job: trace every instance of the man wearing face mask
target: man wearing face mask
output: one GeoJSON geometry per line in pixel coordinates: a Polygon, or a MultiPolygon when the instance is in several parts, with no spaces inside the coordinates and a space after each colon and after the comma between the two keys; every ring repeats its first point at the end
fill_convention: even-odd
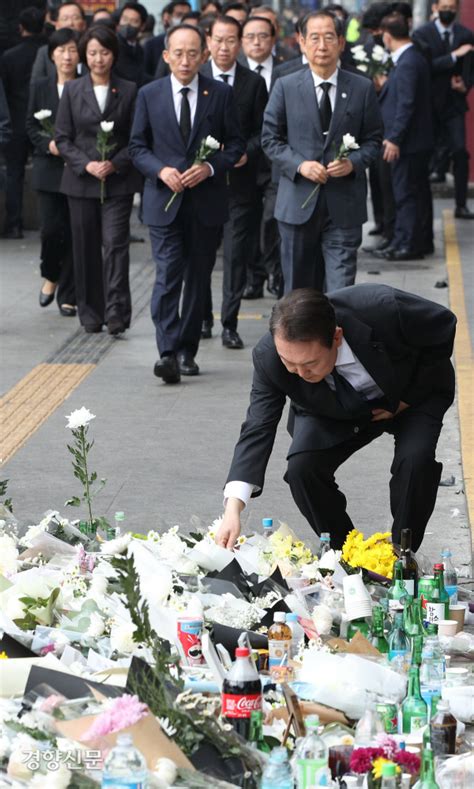
{"type": "MultiPolygon", "coordinates": [[[[432,5],[433,12],[438,14],[437,18],[417,29],[412,38],[429,48],[432,66],[432,94],[436,142],[439,148],[444,148],[447,152],[447,159],[452,159],[455,190],[455,217],[459,219],[474,219],[474,213],[467,208],[467,193],[469,162],[469,155],[466,149],[465,115],[468,110],[467,95],[470,86],[466,85],[462,75],[465,57],[473,57],[474,41],[474,32],[455,21],[458,8],[458,0],[440,0],[432,5]]],[[[447,167],[440,160],[435,167],[440,172],[444,172],[447,167]]]]}
{"type": "Polygon", "coordinates": [[[145,69],[144,52],[138,41],[138,37],[145,24],[148,14],[146,9],[142,4],[134,2],[126,2],[122,8],[117,29],[119,48],[119,54],[114,67],[114,73],[117,77],[131,81],[140,87],[152,79],[151,75],[147,74],[145,69]]]}
{"type": "Polygon", "coordinates": [[[167,20],[163,19],[163,23],[165,31],[147,41],[144,47],[145,63],[145,69],[148,74],[155,75],[155,73],[165,47],[165,43],[166,31],[181,23],[183,16],[192,10],[190,2],[186,0],[176,0],[166,5],[167,13],[167,20]]]}

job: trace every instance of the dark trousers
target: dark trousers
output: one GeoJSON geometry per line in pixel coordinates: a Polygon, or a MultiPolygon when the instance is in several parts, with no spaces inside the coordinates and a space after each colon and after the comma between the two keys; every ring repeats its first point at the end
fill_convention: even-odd
{"type": "Polygon", "coordinates": [[[442,174],[448,169],[450,160],[452,160],[455,191],[456,207],[465,207],[467,200],[467,196],[469,169],[469,154],[466,147],[465,114],[460,113],[446,119],[435,118],[435,135],[438,157],[434,168],[442,174]]]}
{"type": "Polygon", "coordinates": [[[210,278],[215,259],[220,232],[220,227],[205,227],[196,218],[191,201],[186,193],[175,220],[168,226],[149,226],[152,252],[156,265],[156,277],[151,300],[151,314],[155,326],[157,346],[161,355],[178,352],[184,350],[195,356],[198,349],[206,295],[209,288],[210,278]],[[182,291],[181,314],[179,308],[182,291]]]}
{"type": "Polygon", "coordinates": [[[318,535],[325,531],[331,533],[331,547],[341,549],[347,535],[354,527],[346,509],[346,498],[335,481],[335,472],[351,455],[385,432],[393,433],[395,443],[394,458],[391,466],[390,505],[393,519],[392,534],[393,542],[400,544],[401,530],[409,527],[412,531],[412,547],[415,552],[420,547],[426,527],[435,505],[437,490],[443,465],[435,460],[435,450],[443,422],[414,408],[409,409],[393,419],[372,424],[355,437],[339,445],[322,450],[298,453],[289,457],[285,478],[289,485],[296,505],[318,535]]]}
{"type": "Polygon", "coordinates": [[[130,217],[133,199],[133,194],[107,198],[102,205],[99,199],[68,197],[72,233],[76,300],[80,321],[83,326],[101,325],[113,318],[119,318],[128,329],[131,318],[131,299],[129,283],[129,251],[130,217]]]}
{"type": "Polygon", "coordinates": [[[380,224],[382,225],[382,233],[383,237],[391,241],[393,237],[395,224],[396,210],[392,184],[391,165],[387,162],[383,160],[383,156],[379,156],[376,164],[381,197],[382,213],[380,224]]]}
{"type": "Polygon", "coordinates": [[[429,180],[429,165],[430,151],[401,155],[399,159],[392,163],[392,181],[396,210],[396,217],[393,241],[394,246],[398,249],[406,249],[415,253],[422,253],[433,245],[433,215],[431,190],[429,180]]]}
{"type": "Polygon", "coordinates": [[[38,191],[40,220],[41,250],[41,276],[50,281],[57,284],[56,298],[59,305],[65,304],[74,305],[75,301],[74,272],[73,263],[72,242],[68,202],[66,196],[57,192],[38,191]]]}
{"type": "Polygon", "coordinates": [[[29,144],[27,136],[22,134],[14,133],[11,140],[5,147],[4,151],[6,167],[5,223],[4,230],[21,229],[23,222],[23,191],[25,170],[29,149],[29,144]]]}
{"type": "Polygon", "coordinates": [[[253,236],[248,238],[246,255],[247,265],[247,272],[246,279],[247,285],[258,288],[262,286],[270,274],[277,278],[281,276],[280,237],[278,223],[274,216],[274,212],[278,185],[272,181],[270,172],[260,173],[257,183],[256,200],[256,210],[253,225],[253,236]]]}
{"type": "Polygon", "coordinates": [[[285,294],[296,288],[311,287],[321,290],[331,291],[354,284],[357,265],[357,251],[361,243],[362,231],[360,226],[346,228],[336,227],[329,216],[323,187],[319,192],[315,209],[309,220],[305,224],[297,225],[279,222],[281,241],[281,255],[285,294]]]}
{"type": "Polygon", "coordinates": [[[369,178],[371,198],[374,220],[376,226],[383,226],[383,221],[384,208],[383,203],[383,197],[379,173],[378,162],[376,161],[369,166],[369,178]]]}
{"type": "Polygon", "coordinates": [[[223,285],[223,298],[221,310],[221,320],[223,327],[233,330],[237,329],[238,316],[243,292],[247,281],[247,261],[249,257],[249,240],[254,230],[256,213],[258,213],[258,205],[254,194],[246,201],[236,198],[230,200],[230,218],[224,226],[223,246],[224,256],[223,285]]]}

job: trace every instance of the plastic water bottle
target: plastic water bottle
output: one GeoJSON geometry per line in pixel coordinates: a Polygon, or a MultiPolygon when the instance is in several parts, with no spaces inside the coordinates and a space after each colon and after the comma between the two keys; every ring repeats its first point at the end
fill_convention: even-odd
{"type": "Polygon", "coordinates": [[[458,580],[456,570],[452,562],[452,553],[449,548],[444,548],[441,554],[443,565],[444,563],[444,586],[449,595],[449,601],[451,605],[456,604],[458,599],[458,580]]]}
{"type": "Polygon", "coordinates": [[[109,540],[115,539],[121,535],[121,531],[125,520],[125,515],[123,511],[115,512],[114,519],[114,526],[108,526],[106,532],[106,539],[109,540]]]}
{"type": "Polygon", "coordinates": [[[303,639],[304,642],[304,630],[298,621],[298,615],[295,613],[286,613],[286,623],[290,628],[292,632],[291,657],[295,657],[298,653],[300,644],[303,639]]]}
{"type": "Polygon", "coordinates": [[[319,719],[318,715],[309,715],[305,720],[307,730],[307,734],[298,744],[292,761],[294,770],[296,775],[296,781],[297,789],[308,789],[314,786],[322,785],[320,781],[328,765],[328,748],[318,733],[319,719]]]}
{"type": "Polygon", "coordinates": [[[396,789],[397,785],[397,777],[396,773],[397,767],[395,763],[388,762],[382,765],[382,776],[381,789],[396,789]]]}
{"type": "Polygon", "coordinates": [[[268,539],[272,534],[273,532],[273,519],[271,518],[263,518],[262,521],[263,532],[263,536],[268,539]]]}
{"type": "Polygon", "coordinates": [[[323,532],[320,536],[320,543],[319,547],[317,551],[317,556],[320,560],[326,552],[330,550],[330,533],[323,532]]]}
{"type": "Polygon", "coordinates": [[[131,734],[119,734],[117,737],[117,744],[110,752],[105,761],[102,776],[102,787],[108,787],[108,789],[146,789],[147,783],[148,772],[145,760],[140,751],[133,746],[133,740],[131,734]]]}
{"type": "Polygon", "coordinates": [[[294,785],[286,748],[278,747],[272,750],[269,761],[262,775],[261,789],[293,789],[294,785]]]}

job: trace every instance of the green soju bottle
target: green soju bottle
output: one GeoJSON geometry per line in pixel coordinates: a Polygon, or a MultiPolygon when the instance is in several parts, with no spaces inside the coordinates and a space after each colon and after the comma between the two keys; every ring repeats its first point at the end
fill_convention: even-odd
{"type": "Polygon", "coordinates": [[[426,634],[425,628],[423,623],[422,604],[421,600],[418,598],[405,603],[404,614],[404,627],[406,632],[412,639],[416,636],[424,637],[426,634]]]}
{"type": "Polygon", "coordinates": [[[434,763],[434,754],[430,743],[427,743],[423,750],[421,766],[420,778],[416,785],[416,789],[439,789],[439,786],[436,781],[434,763]]]}
{"type": "Polygon", "coordinates": [[[250,720],[249,741],[251,746],[266,754],[271,752],[271,748],[264,739],[263,732],[263,715],[262,711],[253,710],[251,713],[250,720]]]}
{"type": "Polygon", "coordinates": [[[411,529],[403,529],[401,533],[401,545],[400,560],[402,563],[404,583],[408,593],[413,597],[417,597],[418,585],[418,565],[411,551],[411,544],[412,536],[411,529]]]}
{"type": "Polygon", "coordinates": [[[405,632],[403,625],[403,611],[396,611],[393,627],[390,633],[388,642],[389,646],[388,658],[391,661],[398,657],[404,657],[410,652],[410,642],[408,637],[405,632]]]}
{"type": "Polygon", "coordinates": [[[423,638],[421,635],[416,635],[412,637],[412,664],[416,666],[420,667],[422,662],[423,638]]]}
{"type": "Polygon", "coordinates": [[[420,685],[419,668],[415,665],[411,665],[409,670],[408,691],[407,695],[402,704],[402,733],[412,733],[425,726],[428,721],[428,710],[426,702],[422,698],[420,690],[420,685]]]}
{"type": "Polygon", "coordinates": [[[370,637],[369,639],[372,645],[382,654],[387,654],[389,650],[389,646],[384,634],[384,613],[383,608],[379,605],[374,605],[372,611],[372,625],[370,637]]]}
{"type": "Polygon", "coordinates": [[[392,585],[388,592],[389,606],[390,612],[399,607],[403,607],[404,603],[411,598],[406,588],[403,576],[403,563],[398,559],[394,564],[392,585]]]}
{"type": "Polygon", "coordinates": [[[368,639],[370,635],[370,619],[362,618],[357,618],[349,622],[347,630],[347,640],[350,641],[358,631],[366,638],[368,639]]]}

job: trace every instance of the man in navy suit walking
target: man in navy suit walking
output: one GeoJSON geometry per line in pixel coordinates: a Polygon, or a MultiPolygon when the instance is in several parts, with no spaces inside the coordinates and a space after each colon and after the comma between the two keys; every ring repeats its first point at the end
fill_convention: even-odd
{"type": "Polygon", "coordinates": [[[393,190],[396,208],[394,235],[391,246],[375,255],[392,260],[406,260],[420,258],[433,251],[432,202],[429,180],[429,161],[434,145],[430,92],[431,82],[428,62],[410,39],[407,18],[395,12],[383,18],[382,23],[384,44],[391,52],[392,61],[394,65],[379,95],[379,99],[384,125],[384,160],[391,164],[393,190]]]}
{"type": "Polygon", "coordinates": [[[198,349],[202,323],[204,298],[217,248],[220,229],[228,217],[228,206],[226,174],[241,157],[245,150],[245,144],[239,129],[232,88],[225,83],[204,77],[198,73],[204,60],[205,38],[196,27],[184,24],[174,28],[168,33],[164,58],[170,67],[171,75],[141,88],[138,96],[129,149],[134,165],[146,178],[143,200],[143,221],[149,225],[153,256],[156,263],[156,278],[151,301],[151,310],[160,357],[153,372],[166,383],[178,383],[181,375],[197,375],[200,370],[194,359],[198,349]],[[202,142],[209,135],[219,142],[220,148],[203,163],[194,163],[202,142]],[[184,281],[181,315],[178,308],[184,281]],[[174,192],[176,196],[169,205],[174,192]]]}

